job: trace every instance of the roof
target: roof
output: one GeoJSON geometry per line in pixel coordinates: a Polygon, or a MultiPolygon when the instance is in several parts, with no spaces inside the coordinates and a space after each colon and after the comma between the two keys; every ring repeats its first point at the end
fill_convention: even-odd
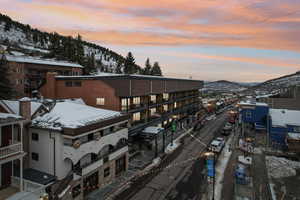
{"type": "Polygon", "coordinates": [[[84,67],[76,63],[72,63],[67,61],[59,61],[52,59],[45,59],[38,57],[23,56],[19,56],[5,55],[7,61],[23,63],[29,63],[45,65],[52,65],[56,66],[71,67],[82,68],[84,67]]]}
{"type": "MultiPolygon", "coordinates": [[[[19,101],[7,100],[2,100],[2,101],[10,110],[11,111],[15,114],[18,115],[20,115],[19,110],[20,103],[19,101]]],[[[43,103],[37,102],[35,102],[31,101],[31,116],[39,109],[42,104],[43,103]]]]}
{"type": "MultiPolygon", "coordinates": [[[[52,175],[35,169],[29,168],[23,170],[23,178],[32,182],[37,183],[43,185],[47,185],[55,181],[56,179],[56,177],[52,175]]],[[[15,175],[15,176],[19,177],[19,170],[16,170],[15,175]]]]}
{"type": "Polygon", "coordinates": [[[283,109],[270,109],[270,114],[272,121],[272,126],[280,126],[284,127],[287,125],[291,125],[300,126],[300,120],[299,122],[300,116],[300,111],[283,109]]]}
{"type": "Polygon", "coordinates": [[[74,76],[56,76],[57,79],[77,79],[75,80],[82,79],[84,80],[87,79],[91,80],[90,79],[94,80],[108,78],[118,78],[139,79],[148,79],[167,80],[175,80],[200,82],[204,82],[200,80],[186,79],[174,78],[170,77],[158,76],[145,75],[131,74],[123,74],[105,73],[100,73],[96,75],[92,75],[74,76]]]}
{"type": "Polygon", "coordinates": [[[245,101],[242,101],[237,104],[241,105],[256,106],[268,106],[268,104],[260,102],[245,101]]]}
{"type": "Polygon", "coordinates": [[[103,121],[117,117],[121,116],[123,115],[119,112],[109,110],[101,109],[89,106],[76,103],[68,102],[57,102],[51,111],[41,116],[36,117],[32,122],[34,128],[35,127],[44,128],[58,130],[62,130],[62,128],[77,128],[85,126],[103,121]]]}
{"type": "Polygon", "coordinates": [[[221,141],[217,140],[213,140],[211,143],[211,145],[215,146],[219,146],[221,143],[221,141]]]}
{"type": "Polygon", "coordinates": [[[146,133],[157,134],[162,131],[164,130],[164,128],[152,126],[145,128],[142,132],[146,133]]]}
{"type": "Polygon", "coordinates": [[[300,140],[300,133],[288,133],[287,135],[290,139],[299,140],[300,140]]]}
{"type": "Polygon", "coordinates": [[[23,120],[23,118],[21,116],[13,114],[7,113],[0,113],[0,124],[3,123],[9,123],[11,122],[23,120]]]}

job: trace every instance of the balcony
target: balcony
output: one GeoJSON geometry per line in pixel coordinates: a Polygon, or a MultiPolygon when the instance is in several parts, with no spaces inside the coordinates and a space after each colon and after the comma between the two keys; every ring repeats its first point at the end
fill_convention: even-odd
{"type": "Polygon", "coordinates": [[[22,153],[24,151],[21,148],[22,146],[21,142],[19,142],[8,146],[2,147],[0,149],[0,159],[2,159],[12,156],[22,153]]]}
{"type": "Polygon", "coordinates": [[[73,163],[77,163],[82,157],[89,153],[91,153],[98,154],[99,152],[104,146],[109,144],[115,146],[118,142],[119,140],[123,138],[128,139],[128,131],[125,127],[123,129],[102,137],[97,140],[93,140],[86,143],[82,144],[77,148],[70,146],[64,145],[63,150],[63,157],[64,159],[68,158],[72,160],[73,163]]]}

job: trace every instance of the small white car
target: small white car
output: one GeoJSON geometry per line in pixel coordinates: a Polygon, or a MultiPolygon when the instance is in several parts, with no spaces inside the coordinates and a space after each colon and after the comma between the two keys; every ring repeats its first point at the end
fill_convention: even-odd
{"type": "Polygon", "coordinates": [[[209,150],[216,153],[220,153],[222,150],[224,146],[225,142],[224,141],[216,140],[216,139],[212,141],[209,147],[209,150]]]}

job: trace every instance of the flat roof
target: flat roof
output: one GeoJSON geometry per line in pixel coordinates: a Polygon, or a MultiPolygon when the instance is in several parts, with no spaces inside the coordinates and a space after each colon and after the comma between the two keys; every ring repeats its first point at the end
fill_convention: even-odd
{"type": "Polygon", "coordinates": [[[102,74],[92,75],[74,76],[56,76],[56,79],[63,80],[77,80],[79,79],[84,80],[111,79],[144,79],[155,80],[153,79],[160,80],[172,80],[187,81],[202,82],[200,83],[204,82],[201,80],[185,79],[168,77],[160,76],[143,75],[133,74],[122,74],[104,73],[100,73],[102,74]]]}
{"type": "Polygon", "coordinates": [[[258,106],[268,106],[268,104],[260,102],[256,102],[246,101],[242,101],[237,104],[242,105],[258,106]]]}
{"type": "Polygon", "coordinates": [[[272,121],[272,125],[276,126],[280,126],[284,127],[287,125],[289,125],[300,126],[300,120],[299,122],[300,116],[300,111],[295,110],[281,109],[270,109],[270,114],[272,121]]]}
{"type": "Polygon", "coordinates": [[[28,63],[46,65],[50,65],[66,67],[83,68],[83,66],[76,63],[74,63],[66,61],[60,61],[52,59],[45,59],[38,57],[23,56],[19,56],[5,55],[7,61],[13,62],[24,63],[28,63]]]}

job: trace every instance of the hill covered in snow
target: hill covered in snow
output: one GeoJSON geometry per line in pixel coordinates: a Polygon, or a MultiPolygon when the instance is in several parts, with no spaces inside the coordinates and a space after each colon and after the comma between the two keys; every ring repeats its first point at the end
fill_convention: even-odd
{"type": "Polygon", "coordinates": [[[280,77],[266,81],[253,87],[253,89],[265,90],[269,91],[279,89],[287,88],[291,86],[300,85],[300,71],[298,71],[298,72],[280,77]]]}
{"type": "Polygon", "coordinates": [[[238,83],[225,80],[218,80],[220,81],[206,82],[204,84],[204,90],[220,92],[237,92],[245,90],[247,86],[245,84],[244,86],[238,83]]]}
{"type": "MultiPolygon", "coordinates": [[[[0,45],[9,52],[9,54],[18,56],[27,55],[37,57],[56,58],[54,59],[76,62],[84,66],[89,66],[93,65],[96,70],[94,71],[111,72],[116,73],[117,68],[119,68],[119,74],[124,64],[125,58],[121,55],[109,49],[93,43],[82,40],[78,37],[65,36],[55,33],[44,32],[33,28],[29,25],[26,25],[13,20],[7,16],[0,13],[0,45]],[[72,58],[71,55],[78,56],[81,49],[83,56],[80,58],[72,58]],[[76,59],[81,61],[81,63],[77,62],[76,59]],[[57,50],[55,53],[55,47],[57,50]]],[[[141,69],[137,64],[135,68],[141,69]]]]}

